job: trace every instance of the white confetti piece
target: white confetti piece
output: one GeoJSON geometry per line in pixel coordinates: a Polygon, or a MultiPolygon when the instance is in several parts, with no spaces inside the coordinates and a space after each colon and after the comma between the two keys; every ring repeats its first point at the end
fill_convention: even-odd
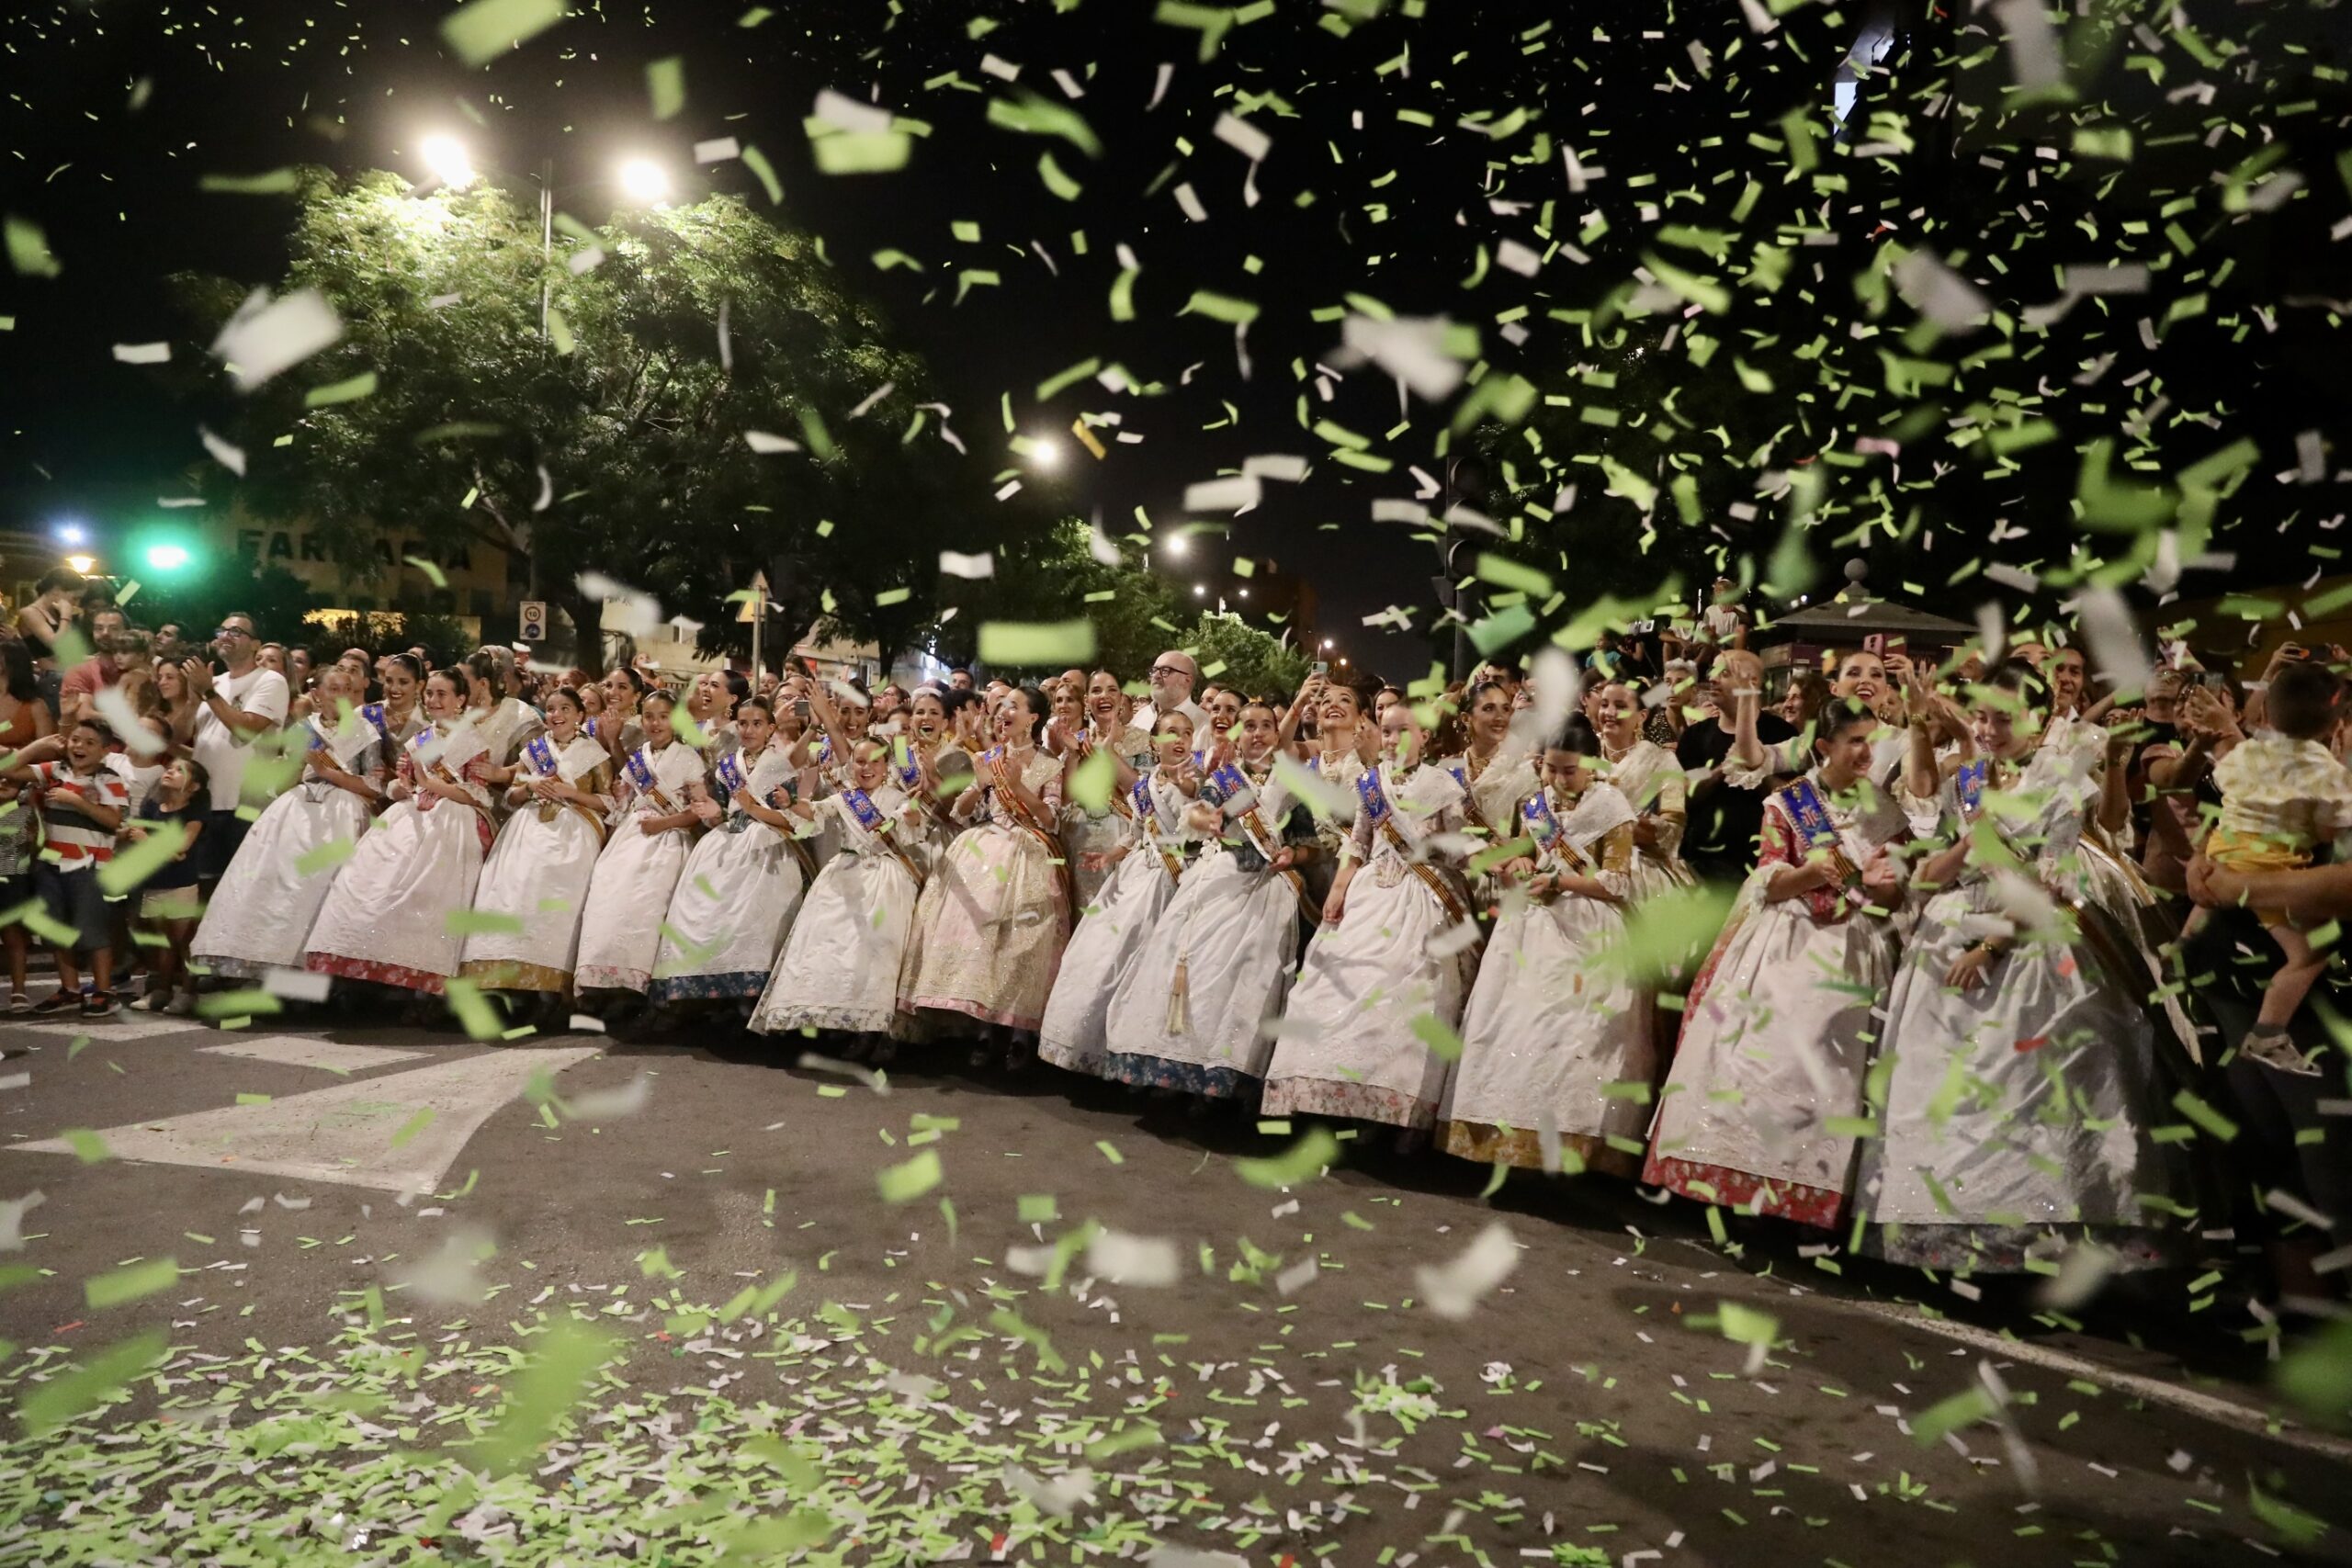
{"type": "Polygon", "coordinates": [[[1184,493],[1183,509],[1188,512],[1242,512],[1257,506],[1262,499],[1262,485],[1256,476],[1245,475],[1188,485],[1184,493]]]}
{"type": "Polygon", "coordinates": [[[1272,139],[1269,134],[1229,112],[1221,113],[1213,130],[1216,139],[1237,151],[1252,163],[1263,160],[1271,150],[1272,139]]]}
{"type": "Polygon", "coordinates": [[[763,455],[798,452],[804,449],[797,441],[764,431],[750,430],[744,433],[745,443],[752,452],[763,455]]]}
{"type": "Polygon", "coordinates": [[[1243,474],[1250,478],[1295,483],[1306,481],[1309,472],[1309,463],[1304,457],[1271,454],[1248,457],[1243,462],[1243,474]]]}
{"type": "Polygon", "coordinates": [[[225,325],[212,345],[212,351],[227,364],[237,389],[246,392],[339,341],[344,332],[340,319],[318,289],[306,288],[274,301],[266,288],[256,289],[225,325]]]}
{"type": "Polygon", "coordinates": [[[989,579],[994,577],[994,564],[991,552],[970,555],[944,550],[939,555],[938,567],[941,573],[968,580],[989,579]]]}
{"type": "Polygon", "coordinates": [[[1506,1280],[1518,1265],[1518,1248],[1508,1227],[1498,1220],[1488,1224],[1460,1257],[1442,1266],[1416,1266],[1416,1285],[1431,1310],[1443,1318],[1457,1320],[1470,1316],[1480,1302],[1506,1280]]]}
{"type": "Polygon", "coordinates": [[[637,638],[650,636],[664,623],[659,602],[651,595],[629,587],[599,572],[579,573],[574,581],[579,592],[591,599],[620,606],[619,626],[614,628],[637,638]]]}
{"type": "Polygon", "coordinates": [[[21,1225],[27,1213],[45,1201],[45,1194],[37,1190],[19,1199],[0,1200],[0,1252],[22,1250],[25,1245],[21,1225]]]}
{"type": "Polygon", "coordinates": [[[153,342],[141,344],[117,344],[111,346],[113,358],[119,363],[134,365],[147,365],[167,363],[171,357],[171,344],[167,342],[153,342]]]}
{"type": "Polygon", "coordinates": [[[649,1104],[652,1087],[652,1074],[639,1071],[628,1084],[612,1089],[588,1091],[563,1103],[569,1120],[582,1122],[608,1120],[638,1114],[649,1104]]]}
{"type": "Polygon", "coordinates": [[[1136,1236],[1105,1229],[1096,1233],[1086,1251],[1086,1269],[1114,1284],[1150,1287],[1174,1285],[1182,1276],[1182,1256],[1177,1243],[1169,1238],[1136,1236]]]}
{"type": "Polygon", "coordinates": [[[1405,318],[1385,321],[1352,312],[1343,321],[1343,344],[1354,355],[1372,361],[1428,401],[1439,401],[1451,394],[1460,384],[1466,370],[1462,361],[1446,351],[1452,323],[1445,319],[1405,318]]]}
{"type": "Polygon", "coordinates": [[[692,150],[696,164],[706,164],[737,159],[741,152],[737,139],[730,136],[696,141],[692,150]]]}
{"type": "Polygon", "coordinates": [[[1186,182],[1177,186],[1173,194],[1181,209],[1189,220],[1195,222],[1206,221],[1208,213],[1190,183],[1186,182]]]}
{"type": "Polygon", "coordinates": [[[242,478],[246,472],[246,457],[243,450],[199,425],[198,432],[199,437],[208,453],[225,468],[242,478]]]}
{"type": "Polygon", "coordinates": [[[894,117],[888,110],[854,99],[827,88],[817,95],[814,107],[814,118],[850,133],[869,134],[888,132],[891,130],[894,117]]]}

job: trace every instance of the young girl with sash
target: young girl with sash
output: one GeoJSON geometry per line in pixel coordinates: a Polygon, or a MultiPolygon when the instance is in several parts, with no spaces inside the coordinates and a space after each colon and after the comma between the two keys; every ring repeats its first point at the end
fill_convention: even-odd
{"type": "Polygon", "coordinates": [[[1061,833],[1069,862],[1076,909],[1082,912],[1095,906],[1112,872],[1112,857],[1132,831],[1131,773],[1149,766],[1154,748],[1151,737],[1124,719],[1124,694],[1116,677],[1107,671],[1097,671],[1089,678],[1083,695],[1082,728],[1063,753],[1064,769],[1061,833]],[[1113,758],[1116,785],[1098,807],[1091,807],[1074,797],[1071,778],[1093,756],[1107,752],[1113,758]]]}
{"type": "Polygon", "coordinates": [[[1293,801],[1272,773],[1279,748],[1277,716],[1266,703],[1251,703],[1239,713],[1238,759],[1211,768],[1187,814],[1189,829],[1204,844],[1117,988],[1108,1011],[1106,1077],[1133,1086],[1179,1091],[1214,1100],[1254,1102],[1273,1045],[1269,1032],[1282,1011],[1299,943],[1301,902],[1306,897],[1298,864],[1311,855],[1315,831],[1309,812],[1293,801]]]}
{"type": "Polygon", "coordinates": [[[582,917],[593,874],[605,841],[612,800],[612,763],[602,744],[582,731],[586,714],[578,692],[560,687],[546,698],[548,731],[525,740],[506,797],[513,809],[485,864],[474,904],[476,913],[510,917],[519,929],[473,931],[464,941],[460,974],[485,988],[540,994],[560,1002],[570,997],[582,917]]]}
{"type": "Polygon", "coordinates": [[[1311,858],[1301,863],[1310,906],[1319,914],[1329,895],[1338,868],[1350,849],[1358,806],[1357,782],[1378,760],[1378,732],[1365,718],[1363,691],[1317,676],[1307,682],[1286,712],[1279,731],[1286,745],[1310,712],[1315,719],[1316,735],[1306,760],[1306,770],[1324,786],[1319,798],[1301,803],[1309,808],[1316,835],[1311,858]]]}
{"type": "Polygon", "coordinates": [[[389,750],[399,744],[368,718],[372,710],[356,705],[365,686],[347,666],[335,665],[320,671],[317,712],[304,722],[309,747],[299,781],[263,809],[213,893],[191,946],[193,964],[220,975],[253,980],[273,970],[300,970],[311,930],[344,862],[344,852],[327,846],[356,846],[382,797],[389,750]]]}
{"type": "Polygon", "coordinates": [[[2081,842],[2101,786],[2093,752],[2036,743],[2047,690],[2030,667],[2014,663],[1992,673],[1971,705],[1975,759],[1940,770],[1923,738],[1905,773],[1910,793],[1928,797],[1948,846],[1920,863],[1918,882],[1939,888],[1925,903],[1888,1001],[1882,1136],[1864,1145],[1860,1190],[1871,1195],[1861,1249],[1894,1260],[1958,1272],[2015,1271],[2054,1259],[2080,1239],[2097,1239],[2121,1269],[2178,1262],[2196,1240],[2165,1212],[2196,1206],[2179,1149],[2154,1140],[2189,1069],[2180,1044],[2143,1000],[2150,986],[2128,939],[2109,912],[2089,900],[2081,842]]]}
{"type": "Polygon", "coordinates": [[[1084,911],[1064,953],[1039,1033],[1038,1055],[1052,1065],[1089,1076],[1101,1076],[1107,1050],[1107,1021],[1114,996],[1160,917],[1175,897],[1184,871],[1187,842],[1186,808],[1201,787],[1193,755],[1193,724],[1184,712],[1173,711],[1159,717],[1155,737],[1158,762],[1148,773],[1136,774],[1124,791],[1126,839],[1112,854],[1109,874],[1095,903],[1084,911]]]}
{"type": "MultiPolygon", "coordinates": [[[[898,985],[928,852],[924,846],[925,814],[894,779],[892,750],[880,742],[853,742],[843,787],[818,801],[797,800],[788,808],[792,817],[811,824],[830,820],[839,832],[840,850],[817,876],[799,909],[750,1023],[755,1032],[779,1034],[808,1030],[854,1036],[886,1037],[900,1030],[907,1019],[897,1008],[898,985]]],[[[876,1060],[887,1060],[891,1053],[887,1037],[872,1043],[876,1060]]]]}
{"type": "Polygon", "coordinates": [[[646,739],[620,757],[613,829],[597,860],[583,910],[574,980],[576,990],[644,993],[651,981],[663,920],[688,855],[691,836],[698,819],[693,805],[705,796],[700,754],[676,739],[671,724],[672,697],[659,691],[645,695],[637,719],[646,739]]]}
{"type": "Polygon", "coordinates": [[[1758,863],[1689,993],[1679,1043],[1654,1122],[1644,1180],[1704,1201],[1830,1228],[1838,1224],[1849,1191],[1867,1061],[1881,1031],[1873,1017],[1894,975],[1898,945],[1894,919],[1904,884],[1888,849],[1908,836],[1904,811],[1867,779],[1878,716],[1858,703],[1843,700],[1826,708],[1815,729],[1814,770],[1767,799],[1758,863]]]}
{"type": "Polygon", "coordinates": [[[1510,841],[1521,830],[1513,818],[1520,804],[1538,788],[1537,769],[1529,742],[1514,742],[1510,731],[1513,708],[1511,691],[1500,681],[1488,676],[1475,682],[1465,694],[1462,714],[1467,741],[1462,753],[1440,761],[1464,789],[1466,823],[1489,846],[1510,841]]]}
{"type": "Polygon", "coordinates": [[[1507,889],[1463,1021],[1463,1051],[1446,1100],[1445,1152],[1483,1163],[1575,1172],[1594,1168],[1630,1178],[1639,1173],[1655,1068],[1649,999],[1635,987],[1615,946],[1624,940],[1623,907],[1632,888],[1636,809],[1592,768],[1600,743],[1582,718],[1572,717],[1544,749],[1542,782],[1514,810],[1525,853],[1502,868],[1507,889]]]}
{"type": "Polygon", "coordinates": [[[647,694],[647,684],[641,673],[628,665],[615,666],[600,682],[605,705],[590,732],[605,744],[617,767],[646,740],[646,728],[639,711],[647,694]]]}
{"type": "Polygon", "coordinates": [[[1397,703],[1381,719],[1386,761],[1354,779],[1359,804],[1349,848],[1324,906],[1324,926],[1310,945],[1271,1061],[1261,1109],[1266,1115],[1306,1114],[1351,1118],[1396,1126],[1414,1143],[1434,1124],[1448,1066],[1426,1043],[1431,1019],[1449,1033],[1457,1026],[1476,965],[1476,933],[1466,888],[1434,840],[1462,831],[1464,792],[1449,772],[1419,763],[1420,731],[1408,704],[1397,703]]]}
{"type": "MultiPolygon", "coordinates": [[[[1034,1032],[1041,1023],[1069,930],[1069,897],[1056,831],[1060,807],[1060,765],[1037,749],[1046,713],[1046,700],[1035,687],[1021,687],[1001,698],[992,716],[996,743],[974,760],[974,782],[956,800],[951,815],[964,828],[940,859],[922,893],[899,1006],[933,1015],[955,1015],[1005,1031],[1034,1032]]],[[[1028,1053],[1017,1043],[1003,1048],[1009,1064],[1025,1064],[1028,1053]]]]}
{"type": "Polygon", "coordinates": [[[429,724],[401,748],[390,796],[396,802],[364,837],[334,881],[308,937],[305,964],[311,971],[437,995],[458,968],[463,939],[449,931],[449,915],[471,908],[482,862],[491,842],[491,765],[479,733],[465,722],[466,693],[462,671],[439,671],[426,680],[423,698],[429,724]]]}
{"type": "Polygon", "coordinates": [[[801,794],[792,753],[775,742],[775,719],[765,699],[744,698],[732,716],[741,749],[718,759],[712,797],[697,801],[693,809],[710,831],[695,845],[670,900],[649,995],[656,1002],[751,1000],[760,996],[813,870],[807,849],[796,836],[802,823],[783,808],[801,794]]]}
{"type": "Polygon", "coordinates": [[[1679,846],[1687,818],[1686,777],[1674,753],[1642,736],[1643,708],[1636,692],[1627,685],[1611,682],[1595,694],[1595,730],[1601,749],[1602,774],[1639,812],[1634,828],[1636,850],[1628,902],[1638,903],[1659,893],[1693,886],[1698,879],[1680,858],[1679,846]]]}

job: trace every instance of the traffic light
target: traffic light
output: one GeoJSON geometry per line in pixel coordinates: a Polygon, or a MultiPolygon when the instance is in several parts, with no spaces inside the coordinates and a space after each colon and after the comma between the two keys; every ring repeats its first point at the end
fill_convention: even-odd
{"type": "Polygon", "coordinates": [[[130,538],[126,558],[133,570],[163,578],[188,578],[200,569],[201,555],[197,539],[174,528],[141,529],[130,538]]]}

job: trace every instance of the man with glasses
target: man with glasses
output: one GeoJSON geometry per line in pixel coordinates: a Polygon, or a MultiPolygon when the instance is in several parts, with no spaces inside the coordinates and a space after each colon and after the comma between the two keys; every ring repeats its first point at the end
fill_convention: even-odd
{"type": "Polygon", "coordinates": [[[1132,723],[1148,735],[1155,732],[1159,718],[1172,712],[1182,712],[1192,720],[1195,736],[1208,737],[1211,722],[1209,714],[1191,698],[1198,677],[1198,665],[1192,656],[1178,649],[1163,653],[1152,665],[1148,677],[1152,696],[1133,716],[1132,723]]]}
{"type": "Polygon", "coordinates": [[[286,723],[291,699],[285,676],[258,663],[260,646],[252,616],[241,612],[224,616],[212,643],[225,671],[216,676],[202,659],[189,658],[181,665],[191,697],[198,703],[192,750],[209,776],[209,813],[196,847],[200,879],[208,895],[230,863],[250,824],[238,816],[243,775],[254,739],[286,723]]]}

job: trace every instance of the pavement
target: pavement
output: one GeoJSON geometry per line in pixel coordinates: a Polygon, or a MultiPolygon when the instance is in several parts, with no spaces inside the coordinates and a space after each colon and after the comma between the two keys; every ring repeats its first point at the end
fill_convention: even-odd
{"type": "Polygon", "coordinates": [[[2179,1280],[2109,1286],[2073,1326],[1997,1285],[1975,1299],[1917,1274],[1803,1251],[1804,1236],[1753,1221],[1716,1246],[1699,1211],[1599,1177],[1539,1179],[1342,1141],[1336,1162],[1284,1166],[1308,1131],[1212,1116],[1038,1068],[1021,1077],[967,1074],[956,1052],[913,1052],[877,1080],[719,1025],[633,1044],[591,1032],[486,1043],[371,1020],[289,1013],[228,1030],[134,1013],[103,1025],[0,1023],[0,1398],[10,1405],[0,1488],[0,1562],[137,1559],[561,1562],[1080,1562],[1091,1555],[1183,1564],[1841,1563],[2352,1561],[2352,1438],[2300,1425],[2270,1388],[2257,1325],[2222,1292],[2195,1313],[2179,1280]]]}

